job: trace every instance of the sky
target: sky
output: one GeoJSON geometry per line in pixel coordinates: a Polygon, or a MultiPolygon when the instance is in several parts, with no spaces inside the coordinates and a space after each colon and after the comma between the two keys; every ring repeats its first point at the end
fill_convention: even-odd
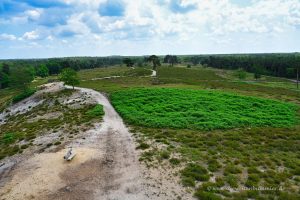
{"type": "Polygon", "coordinates": [[[178,55],[193,54],[254,53],[290,52],[300,52],[300,0],[0,0],[0,59],[17,58],[40,58],[73,56],[146,55],[155,54],[159,55],[174,54],[178,55]]]}

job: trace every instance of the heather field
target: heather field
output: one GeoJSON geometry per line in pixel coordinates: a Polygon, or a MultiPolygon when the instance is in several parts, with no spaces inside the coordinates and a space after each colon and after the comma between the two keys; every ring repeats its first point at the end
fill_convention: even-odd
{"type": "Polygon", "coordinates": [[[165,128],[178,128],[203,130],[226,129],[240,127],[291,127],[297,123],[297,117],[296,115],[298,107],[294,104],[281,102],[267,99],[237,95],[233,93],[227,93],[218,91],[208,90],[175,89],[165,88],[157,88],[155,89],[139,89],[116,92],[111,95],[111,99],[113,104],[117,110],[128,123],[135,125],[140,125],[148,127],[165,128]]]}

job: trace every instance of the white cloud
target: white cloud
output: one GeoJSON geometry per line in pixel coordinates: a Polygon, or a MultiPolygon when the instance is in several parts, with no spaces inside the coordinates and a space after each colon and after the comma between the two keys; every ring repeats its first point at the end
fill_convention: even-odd
{"type": "Polygon", "coordinates": [[[0,42],[2,40],[6,40],[13,41],[17,39],[17,37],[15,35],[3,33],[4,34],[0,34],[0,42]]]}
{"type": "Polygon", "coordinates": [[[23,34],[22,39],[27,40],[35,40],[39,39],[40,36],[36,30],[33,31],[24,33],[24,36],[23,34]]]}
{"type": "MultiPolygon", "coordinates": [[[[25,32],[23,27],[31,27],[33,31],[26,32],[19,40],[37,41],[40,43],[51,44],[55,50],[55,44],[79,44],[85,49],[90,49],[90,46],[96,45],[101,46],[105,43],[115,47],[116,51],[124,49],[116,45],[132,45],[127,49],[142,48],[135,51],[139,53],[155,51],[168,48],[162,45],[172,45],[172,50],[178,49],[184,53],[187,48],[193,54],[192,50],[199,49],[213,52],[213,48],[218,52],[227,45],[235,51],[241,50],[246,51],[248,46],[251,51],[257,47],[258,51],[263,51],[273,41],[269,38],[283,36],[299,41],[296,36],[300,31],[300,0],[252,0],[250,4],[243,6],[228,0],[185,0],[177,1],[179,6],[186,7],[193,6],[194,9],[182,12],[175,12],[170,7],[171,0],[124,0],[124,15],[111,17],[99,15],[99,6],[109,0],[61,0],[70,6],[66,8],[32,8],[5,19],[0,19],[1,26],[15,25],[12,29],[19,29],[15,34],[25,32]],[[150,44],[149,49],[144,47],[146,43],[150,44]],[[144,44],[139,47],[136,43],[144,44]],[[242,48],[240,43],[246,44],[242,48]],[[256,42],[250,43],[252,39],[256,42]]],[[[295,46],[297,42],[283,43],[275,47],[279,50],[281,45],[288,49],[291,44],[295,46]]],[[[16,40],[16,36],[10,36],[8,40],[16,40]]],[[[60,45],[64,47],[68,45],[60,45]]]]}
{"type": "Polygon", "coordinates": [[[43,10],[41,9],[36,9],[32,10],[27,10],[25,13],[25,14],[28,18],[30,20],[34,20],[32,21],[38,20],[43,12],[43,10]]]}

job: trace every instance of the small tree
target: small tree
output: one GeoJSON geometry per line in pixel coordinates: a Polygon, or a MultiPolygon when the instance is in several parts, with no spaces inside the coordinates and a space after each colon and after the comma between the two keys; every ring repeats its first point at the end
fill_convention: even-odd
{"type": "Polygon", "coordinates": [[[10,82],[12,86],[18,89],[20,89],[24,91],[24,92],[28,91],[29,87],[29,84],[33,81],[34,77],[34,71],[32,67],[16,67],[11,72],[10,82]]]}
{"type": "Polygon", "coordinates": [[[239,78],[240,80],[245,79],[246,79],[247,74],[245,70],[241,68],[236,71],[235,76],[239,78]]]}
{"type": "Polygon", "coordinates": [[[152,62],[153,66],[153,70],[156,70],[158,65],[159,67],[161,65],[160,62],[159,58],[155,55],[153,55],[148,58],[148,62],[152,62]]]}
{"type": "Polygon", "coordinates": [[[297,89],[299,89],[299,78],[300,74],[299,76],[300,70],[300,56],[296,55],[295,56],[294,66],[296,73],[296,79],[297,89]]]}
{"type": "Polygon", "coordinates": [[[261,67],[257,66],[255,66],[254,69],[254,78],[257,80],[261,78],[261,73],[262,75],[261,71],[261,67]]]}
{"type": "Polygon", "coordinates": [[[36,75],[44,78],[45,77],[49,76],[49,69],[44,65],[40,65],[37,70],[36,75]]]}
{"type": "Polygon", "coordinates": [[[8,65],[5,63],[4,63],[0,72],[0,89],[5,88],[9,86],[9,81],[10,81],[9,77],[10,71],[9,65],[8,65]]]}
{"type": "Polygon", "coordinates": [[[8,64],[6,63],[4,63],[2,68],[2,72],[8,75],[10,74],[10,68],[8,64]]]}
{"type": "Polygon", "coordinates": [[[124,57],[123,62],[127,67],[133,67],[134,63],[130,58],[125,58],[124,57]]]}
{"type": "Polygon", "coordinates": [[[4,74],[1,70],[0,73],[0,89],[2,89],[8,87],[9,83],[9,77],[5,72],[4,74]]]}
{"type": "Polygon", "coordinates": [[[66,68],[64,69],[63,69],[59,76],[59,80],[63,81],[65,85],[71,85],[73,88],[74,91],[74,86],[79,84],[80,83],[79,78],[76,71],[70,68],[66,68]]]}
{"type": "Polygon", "coordinates": [[[175,66],[173,65],[178,63],[178,59],[177,56],[170,55],[166,55],[164,58],[163,63],[167,63],[171,65],[171,66],[175,66]]]}
{"type": "Polygon", "coordinates": [[[261,74],[259,72],[255,72],[254,74],[254,78],[257,80],[261,78],[261,74]]]}

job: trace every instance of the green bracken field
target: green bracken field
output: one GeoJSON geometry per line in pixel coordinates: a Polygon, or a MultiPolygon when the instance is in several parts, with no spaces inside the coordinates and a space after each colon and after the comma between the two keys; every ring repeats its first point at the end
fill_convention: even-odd
{"type": "Polygon", "coordinates": [[[128,123],[135,125],[140,125],[148,127],[165,128],[178,128],[203,130],[224,129],[239,127],[289,127],[295,125],[298,119],[297,115],[298,105],[267,99],[237,95],[233,93],[227,93],[218,91],[208,90],[175,89],[169,88],[156,88],[154,89],[135,89],[116,92],[111,95],[111,99],[113,104],[117,110],[128,123]]]}

